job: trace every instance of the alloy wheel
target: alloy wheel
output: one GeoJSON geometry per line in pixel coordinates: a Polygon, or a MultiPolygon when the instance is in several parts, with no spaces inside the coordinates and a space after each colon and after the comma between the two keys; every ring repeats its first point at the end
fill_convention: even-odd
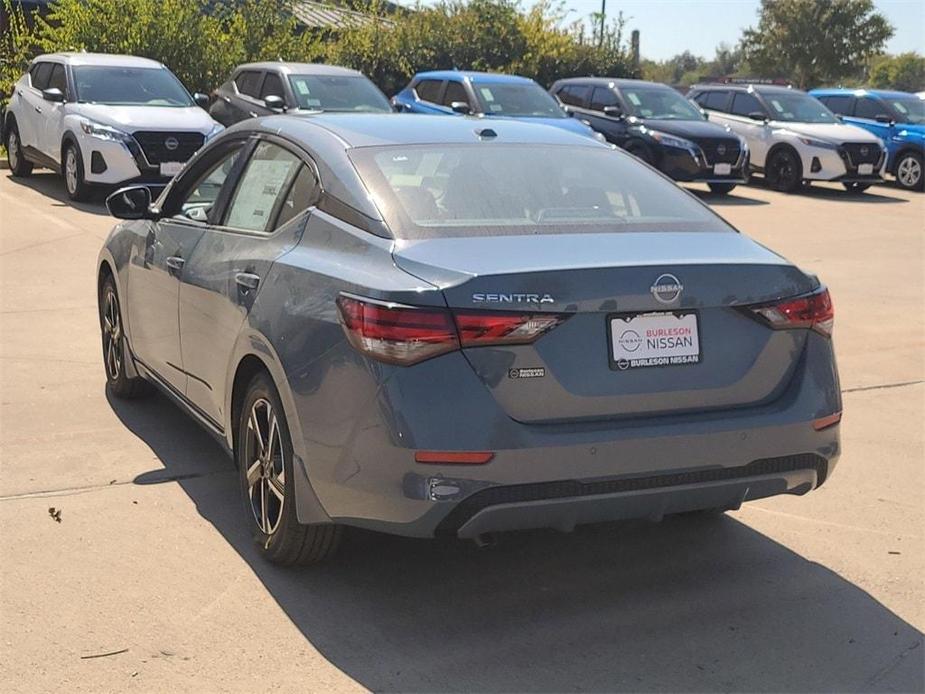
{"type": "Polygon", "coordinates": [[[114,291],[109,287],[105,298],[104,311],[102,318],[105,362],[108,377],[112,381],[117,381],[122,373],[123,355],[122,329],[118,301],[114,291]]]}
{"type": "Polygon", "coordinates": [[[912,156],[906,156],[899,164],[897,168],[897,177],[902,185],[909,188],[913,188],[919,185],[922,177],[922,165],[920,161],[912,156]]]}
{"type": "Polygon", "coordinates": [[[786,153],[781,153],[776,156],[771,165],[772,180],[780,189],[789,190],[796,186],[798,176],[796,163],[793,158],[786,153]]]}
{"type": "Polygon", "coordinates": [[[268,536],[272,535],[278,528],[283,515],[283,508],[285,497],[285,468],[282,441],[278,418],[271,403],[266,398],[258,398],[253,404],[248,416],[245,449],[245,459],[248,463],[246,478],[249,500],[255,521],[262,532],[268,536]]]}
{"type": "Polygon", "coordinates": [[[11,169],[15,171],[18,167],[19,163],[19,148],[18,135],[14,128],[9,134],[7,144],[8,162],[11,169]]]}
{"type": "Polygon", "coordinates": [[[68,192],[73,195],[76,191],[78,186],[78,166],[76,153],[74,147],[68,147],[65,162],[65,179],[68,192]]]}

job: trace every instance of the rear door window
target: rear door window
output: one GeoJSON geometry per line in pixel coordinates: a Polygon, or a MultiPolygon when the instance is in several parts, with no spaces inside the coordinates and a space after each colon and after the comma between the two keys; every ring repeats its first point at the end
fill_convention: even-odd
{"type": "Polygon", "coordinates": [[[726,111],[729,95],[729,91],[707,91],[698,95],[695,99],[700,105],[706,109],[721,111],[726,111]]]}
{"type": "Polygon", "coordinates": [[[261,142],[256,147],[238,183],[224,220],[224,226],[236,229],[261,233],[269,233],[273,231],[281,208],[286,201],[286,196],[302,164],[301,160],[294,154],[273,143],[261,142]]]}
{"type": "Polygon", "coordinates": [[[567,85],[561,89],[557,94],[560,101],[564,104],[580,107],[584,106],[588,97],[590,90],[589,86],[581,85],[576,85],[567,85]]]}
{"type": "Polygon", "coordinates": [[[418,83],[414,88],[415,93],[420,100],[426,101],[434,103],[438,103],[441,88],[443,83],[439,80],[433,80],[425,79],[418,83]]]}
{"type": "Polygon", "coordinates": [[[38,90],[43,90],[47,88],[49,82],[53,64],[49,62],[38,62],[30,70],[31,85],[38,90]]]}
{"type": "Polygon", "coordinates": [[[242,94],[256,98],[258,98],[262,73],[258,71],[252,71],[248,70],[239,74],[235,81],[238,91],[242,94]]]}
{"type": "Polygon", "coordinates": [[[752,113],[760,113],[765,114],[766,110],[758,99],[751,94],[744,92],[736,92],[734,95],[731,109],[731,113],[736,115],[747,116],[752,113]]]}

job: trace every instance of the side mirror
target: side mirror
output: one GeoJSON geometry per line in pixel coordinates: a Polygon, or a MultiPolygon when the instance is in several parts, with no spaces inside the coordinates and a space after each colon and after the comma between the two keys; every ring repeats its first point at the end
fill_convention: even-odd
{"type": "Polygon", "coordinates": [[[767,117],[765,113],[756,111],[748,113],[748,118],[757,121],[767,122],[767,117]]]}
{"type": "Polygon", "coordinates": [[[700,112],[704,120],[709,120],[710,116],[709,112],[703,109],[699,109],[700,112]]]}
{"type": "Polygon", "coordinates": [[[471,114],[471,109],[470,105],[466,102],[459,101],[455,101],[450,104],[451,110],[455,113],[466,115],[471,114]]]}
{"type": "Polygon", "coordinates": [[[875,118],[876,122],[890,125],[895,124],[893,120],[889,115],[883,114],[878,114],[875,118]]]}
{"type": "Polygon", "coordinates": [[[56,102],[60,103],[65,101],[65,97],[62,91],[58,88],[49,88],[42,91],[42,96],[44,100],[51,102],[56,102]]]}
{"type": "Polygon", "coordinates": [[[603,110],[604,115],[614,118],[620,119],[624,117],[623,109],[618,106],[605,106],[603,110]]]}
{"type": "Polygon", "coordinates": [[[267,108],[276,111],[280,111],[284,112],[286,108],[284,99],[280,96],[276,95],[269,95],[264,99],[264,103],[267,108]]]}
{"type": "Polygon", "coordinates": [[[151,209],[151,191],[145,186],[136,185],[119,189],[107,197],[106,204],[110,214],[114,217],[127,220],[152,219],[156,216],[151,209]]]}
{"type": "Polygon", "coordinates": [[[207,110],[210,105],[210,99],[208,95],[200,92],[196,92],[193,96],[194,102],[200,107],[207,110]]]}

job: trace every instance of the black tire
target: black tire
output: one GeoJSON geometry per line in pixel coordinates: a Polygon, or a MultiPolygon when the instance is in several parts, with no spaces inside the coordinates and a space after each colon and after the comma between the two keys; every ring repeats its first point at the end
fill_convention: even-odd
{"type": "Polygon", "coordinates": [[[90,199],[92,192],[92,187],[84,180],[84,165],[80,149],[74,142],[69,142],[63,147],[61,168],[67,194],[72,201],[84,201],[90,199]]]}
{"type": "Polygon", "coordinates": [[[923,165],[923,155],[917,152],[905,152],[897,159],[895,172],[897,184],[905,190],[914,190],[921,191],[925,190],[925,165],[923,165]]]}
{"type": "Polygon", "coordinates": [[[303,565],[317,563],[334,554],[341,540],[342,527],[334,524],[302,525],[296,515],[292,459],[293,451],[287,423],[276,388],[267,374],[259,372],[249,384],[239,411],[235,456],[238,467],[244,508],[253,538],[260,554],[268,561],[282,565],[303,565]],[[261,446],[255,434],[256,429],[265,445],[261,446]]]}
{"type": "Polygon", "coordinates": [[[734,189],[735,189],[737,184],[733,183],[728,183],[721,182],[717,183],[708,183],[708,186],[713,194],[721,195],[725,195],[729,193],[734,189]]]}
{"type": "Polygon", "coordinates": [[[32,174],[33,168],[33,164],[24,158],[17,125],[15,121],[11,121],[8,125],[4,144],[7,151],[7,155],[12,175],[16,177],[26,177],[32,174]]]}
{"type": "Polygon", "coordinates": [[[141,377],[129,377],[126,373],[126,360],[130,358],[127,341],[123,328],[124,324],[121,317],[121,308],[113,278],[109,276],[104,281],[98,300],[103,353],[103,362],[107,380],[107,387],[112,394],[119,398],[128,399],[144,396],[151,392],[151,385],[141,377]]]}
{"type": "Polygon", "coordinates": [[[780,192],[793,192],[799,189],[802,183],[802,165],[799,158],[794,151],[789,148],[782,148],[773,152],[766,163],[765,174],[766,181],[771,188],[780,192]]]}
{"type": "Polygon", "coordinates": [[[871,187],[873,183],[859,182],[844,182],[843,185],[847,192],[854,194],[858,194],[862,193],[871,187]]]}

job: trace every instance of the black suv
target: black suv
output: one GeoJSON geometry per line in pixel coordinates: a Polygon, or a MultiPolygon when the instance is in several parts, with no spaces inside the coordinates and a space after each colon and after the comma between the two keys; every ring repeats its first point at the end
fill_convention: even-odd
{"type": "Polygon", "coordinates": [[[362,73],[342,67],[318,64],[271,62],[243,64],[236,68],[229,79],[213,93],[214,100],[209,110],[211,116],[227,127],[245,119],[287,112],[391,112],[392,108],[384,94],[362,73]]]}
{"type": "Polygon", "coordinates": [[[737,185],[747,181],[749,154],[745,141],[725,127],[709,122],[701,111],[672,88],[662,84],[638,80],[588,77],[564,79],[554,83],[550,90],[571,115],[587,123],[608,140],[656,167],[675,180],[689,182],[706,182],[714,193],[726,194],[737,185]]]}

